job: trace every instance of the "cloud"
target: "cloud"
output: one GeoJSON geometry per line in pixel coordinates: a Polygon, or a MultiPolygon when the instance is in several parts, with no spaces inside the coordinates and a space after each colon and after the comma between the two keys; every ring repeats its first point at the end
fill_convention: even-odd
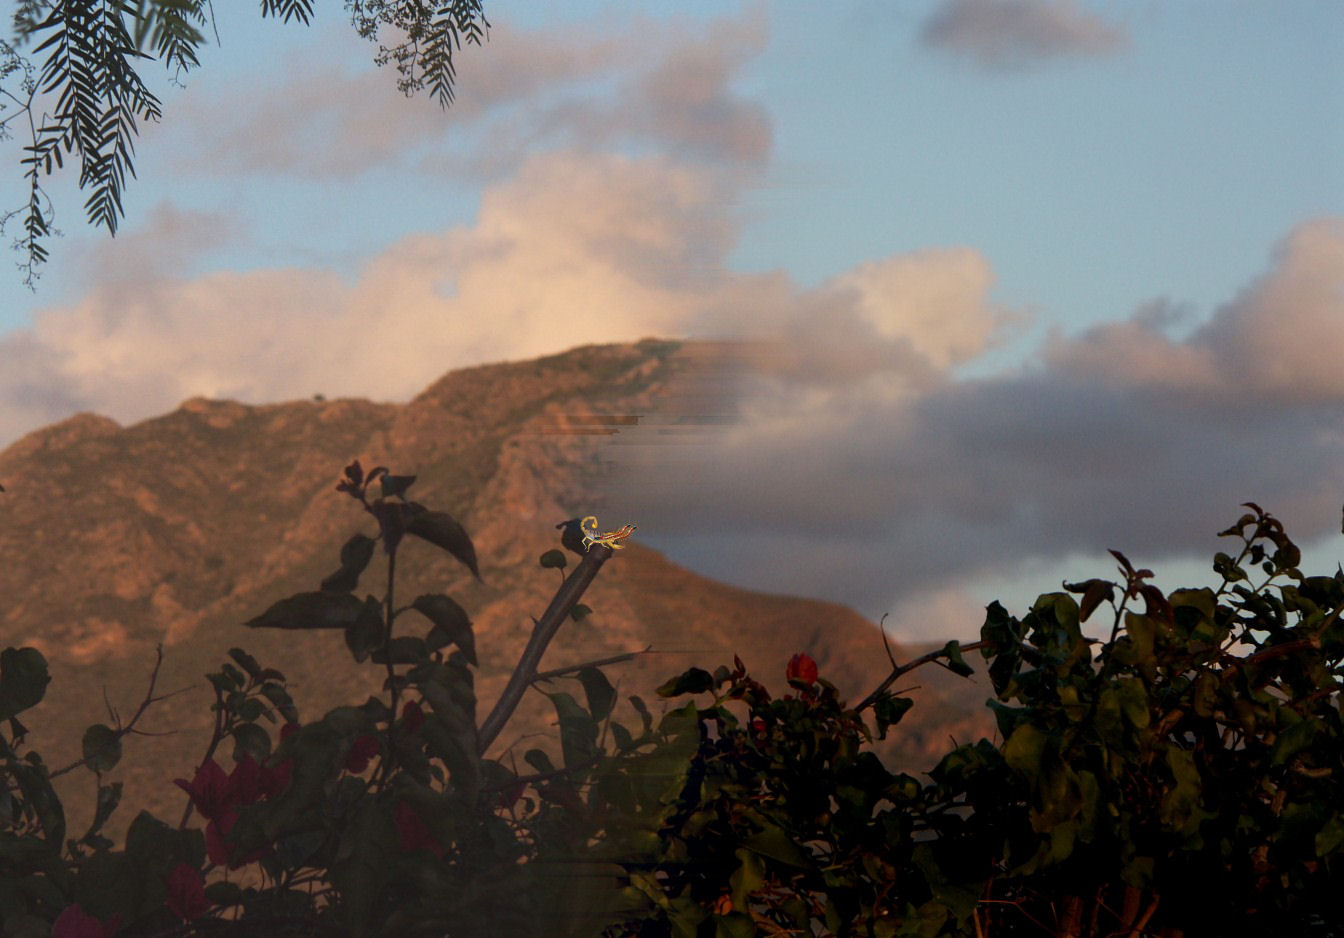
{"type": "Polygon", "coordinates": [[[1,436],[8,438],[81,409],[94,409],[127,424],[170,409],[194,394],[262,402],[324,395],[406,399],[449,369],[652,335],[748,339],[730,375],[737,392],[737,421],[674,446],[661,446],[643,427],[621,432],[609,449],[618,469],[606,499],[612,512],[638,523],[646,541],[705,574],[757,588],[841,600],[874,617],[895,608],[920,616],[959,608],[952,595],[971,581],[1118,547],[1145,564],[1169,555],[1208,554],[1244,500],[1261,502],[1304,541],[1333,529],[1344,484],[1344,385],[1334,364],[1344,358],[1344,219],[1308,221],[1287,234],[1263,272],[1182,338],[1169,335],[1172,303],[1147,303],[1127,318],[1074,335],[1053,335],[1028,365],[990,378],[959,378],[957,369],[993,348],[1014,313],[995,304],[993,265],[973,248],[951,246],[870,260],[811,288],[780,273],[746,274],[731,269],[738,230],[731,197],[735,180],[712,165],[652,155],[635,158],[577,149],[540,153],[485,191],[472,224],[402,239],[347,276],[294,269],[184,274],[213,239],[233,237],[230,222],[162,208],[134,239],[103,242],[85,262],[105,280],[75,303],[40,311],[31,329],[0,339],[1,436]],[[123,264],[137,275],[112,277],[123,264]]]}
{"type": "Polygon", "coordinates": [[[1344,482],[1344,381],[1332,363],[1344,358],[1344,219],[1325,219],[1301,224],[1275,250],[1270,267],[1183,340],[1169,338],[1150,303],[1129,318],[1073,337],[1053,336],[1035,363],[993,378],[957,380],[944,367],[981,347],[995,318],[982,293],[980,306],[944,292],[955,325],[923,314],[940,302],[920,293],[953,282],[928,256],[888,259],[877,269],[919,271],[916,285],[887,291],[908,301],[904,315],[922,341],[923,375],[888,351],[875,363],[869,343],[882,333],[860,303],[842,307],[813,332],[795,328],[783,352],[756,368],[741,422],[706,444],[694,460],[629,445],[623,498],[638,509],[641,529],[669,531],[678,549],[701,552],[703,569],[727,571],[757,588],[834,598],[873,616],[906,602],[1021,567],[1119,549],[1146,563],[1177,556],[1209,556],[1243,501],[1255,500],[1279,517],[1302,543],[1336,529],[1344,482]],[[829,362],[842,363],[847,348],[859,367],[809,372],[805,368],[816,349],[829,362]]]}
{"type": "Polygon", "coordinates": [[[1114,54],[1129,47],[1128,33],[1080,7],[1076,0],[945,0],[925,22],[920,37],[924,46],[971,59],[984,68],[1004,71],[1022,69],[1047,60],[1069,57],[1094,57],[1114,54]]]}
{"type": "Polygon", "coordinates": [[[161,207],[135,238],[100,243],[83,266],[103,273],[101,284],[69,306],[40,310],[31,329],[0,339],[0,390],[28,402],[0,427],[7,438],[80,408],[96,409],[124,423],[144,419],[195,395],[263,402],[322,394],[405,399],[453,367],[548,354],[586,343],[635,340],[650,335],[788,337],[802,355],[785,343],[762,369],[780,382],[780,393],[801,396],[853,388],[857,376],[869,375],[875,394],[910,393],[939,380],[945,368],[990,343],[999,312],[987,302],[993,279],[985,259],[967,248],[927,251],[865,265],[815,289],[802,289],[781,274],[739,274],[726,266],[738,234],[724,178],[708,167],[684,166],[659,157],[634,158],[566,151],[531,158],[511,179],[485,190],[473,225],[403,238],[349,276],[292,269],[178,275],[228,224],[161,207]],[[123,265],[134,277],[111,276],[123,265]]]}
{"type": "MultiPolygon", "coordinates": [[[[256,76],[252,106],[239,111],[237,86],[191,88],[180,105],[178,169],[188,172],[267,174],[330,181],[388,167],[468,181],[500,181],[515,172],[527,156],[546,150],[605,152],[622,145],[728,166],[758,165],[767,158],[773,137],[766,109],[731,90],[736,73],[764,50],[768,34],[764,13],[759,10],[713,23],[712,32],[677,21],[630,20],[622,29],[526,31],[497,22],[484,49],[464,48],[459,67],[456,103],[442,113],[424,93],[410,99],[397,94],[389,69],[356,69],[337,63],[361,59],[365,49],[289,63],[283,73],[256,76]]],[[[332,42],[349,45],[350,37],[332,35],[332,42]]]]}

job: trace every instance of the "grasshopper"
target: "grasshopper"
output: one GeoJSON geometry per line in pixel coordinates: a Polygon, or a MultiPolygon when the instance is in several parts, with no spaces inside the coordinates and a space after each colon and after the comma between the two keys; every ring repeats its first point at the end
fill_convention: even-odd
{"type": "Polygon", "coordinates": [[[586,551],[594,544],[602,544],[613,549],[622,549],[626,545],[619,543],[629,537],[637,529],[635,524],[627,524],[618,530],[597,534],[597,520],[595,516],[586,516],[580,524],[580,531],[591,526],[591,533],[584,533],[582,539],[586,551]]]}

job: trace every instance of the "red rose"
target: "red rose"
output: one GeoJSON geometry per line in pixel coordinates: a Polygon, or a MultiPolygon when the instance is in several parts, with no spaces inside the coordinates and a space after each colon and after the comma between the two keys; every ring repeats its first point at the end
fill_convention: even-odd
{"type": "Polygon", "coordinates": [[[167,889],[166,904],[172,912],[185,921],[189,921],[199,917],[209,910],[210,904],[205,896],[203,878],[197,870],[185,862],[180,862],[165,879],[167,889]]]}
{"type": "Polygon", "coordinates": [[[818,678],[818,667],[814,659],[805,653],[799,653],[792,656],[786,670],[786,678],[791,682],[799,682],[810,685],[816,682],[818,678]]]}

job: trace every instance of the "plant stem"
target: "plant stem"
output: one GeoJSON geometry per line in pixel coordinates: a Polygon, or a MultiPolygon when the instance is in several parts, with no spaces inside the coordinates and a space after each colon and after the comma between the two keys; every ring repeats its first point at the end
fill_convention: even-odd
{"type": "Polygon", "coordinates": [[[530,640],[497,703],[478,730],[478,753],[483,755],[499,734],[521,701],[528,687],[537,676],[537,670],[547,647],[612,552],[610,548],[600,544],[592,546],[574,571],[563,583],[540,620],[536,623],[530,640]]]}

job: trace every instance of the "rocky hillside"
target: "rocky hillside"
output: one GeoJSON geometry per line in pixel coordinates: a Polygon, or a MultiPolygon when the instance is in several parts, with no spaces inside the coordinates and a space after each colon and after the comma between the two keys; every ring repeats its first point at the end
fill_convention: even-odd
{"type": "MultiPolygon", "coordinates": [[[[336,567],[339,545],[355,531],[373,532],[372,521],[333,485],[351,459],[419,476],[411,496],[460,520],[476,544],[483,583],[435,548],[416,542],[400,553],[399,596],[446,591],[472,614],[477,634],[481,712],[489,707],[561,577],[536,561],[559,543],[558,521],[601,511],[611,435],[658,414],[664,422],[732,411],[730,376],[738,366],[731,346],[647,340],[633,345],[586,347],[548,358],[452,371],[406,405],[314,400],[259,406],[193,398],[168,415],[127,427],[87,413],[30,434],[0,454],[3,524],[0,528],[0,645],[35,645],[49,658],[54,678],[45,702],[24,717],[32,743],[55,766],[77,759],[79,737],[91,722],[110,722],[108,706],[127,719],[143,696],[158,644],[165,646],[157,692],[182,691],[153,707],[141,726],[164,736],[129,739],[124,760],[111,775],[126,784],[118,831],[142,806],[174,819],[185,803],[170,779],[190,775],[209,738],[211,693],[202,676],[238,645],[285,673],[305,719],[379,691],[380,669],[353,664],[338,633],[257,632],[241,625],[280,598],[312,588],[336,567]]],[[[553,667],[651,647],[652,652],[610,671],[623,693],[652,697],[652,687],[692,663],[711,668],[739,654],[756,676],[780,688],[788,655],[806,649],[852,700],[880,681],[887,660],[873,625],[843,606],[736,589],[676,566],[636,537],[604,567],[585,599],[595,615],[561,633],[545,661],[553,667]]],[[[917,769],[945,747],[949,733],[962,740],[984,728],[981,688],[926,689],[889,756],[917,769]]],[[[61,779],[74,835],[92,803],[93,778],[82,769],[61,779]]],[[[499,738],[501,751],[543,727],[547,715],[538,703],[499,738]]]]}

